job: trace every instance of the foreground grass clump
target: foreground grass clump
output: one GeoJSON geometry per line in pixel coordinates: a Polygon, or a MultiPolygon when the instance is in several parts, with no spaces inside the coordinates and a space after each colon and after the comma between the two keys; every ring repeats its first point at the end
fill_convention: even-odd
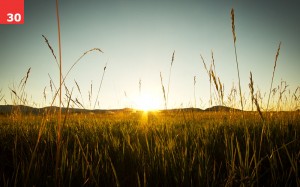
{"type": "MultiPolygon", "coordinates": [[[[264,123],[256,113],[245,112],[243,121],[241,113],[219,112],[188,112],[184,111],[174,112],[144,113],[128,111],[104,114],[70,114],[62,128],[62,137],[60,147],[59,184],[63,186],[169,186],[264,186],[299,186],[300,138],[300,119],[299,112],[292,112],[264,113],[266,119],[264,123]]],[[[19,118],[12,116],[0,116],[0,186],[26,185],[31,186],[52,186],[58,184],[55,177],[56,154],[57,148],[56,128],[57,122],[55,118],[30,115],[24,115],[19,118]]]]}

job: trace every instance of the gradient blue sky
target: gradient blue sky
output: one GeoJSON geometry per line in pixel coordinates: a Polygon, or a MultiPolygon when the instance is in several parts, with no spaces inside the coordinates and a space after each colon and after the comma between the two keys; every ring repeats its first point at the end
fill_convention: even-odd
{"type": "MultiPolygon", "coordinates": [[[[209,106],[209,80],[200,57],[201,53],[209,67],[211,60],[211,50],[214,54],[217,74],[225,86],[225,98],[227,98],[233,84],[238,88],[238,83],[231,28],[230,9],[234,7],[237,39],[237,50],[240,69],[242,90],[249,103],[249,72],[252,71],[256,91],[260,90],[265,99],[268,95],[275,57],[279,42],[282,41],[273,87],[277,87],[282,80],[287,81],[289,90],[293,92],[299,86],[300,54],[300,14],[299,10],[300,4],[298,0],[282,1],[278,0],[266,1],[189,1],[165,0],[161,1],[131,0],[94,1],[60,0],[60,6],[63,70],[64,74],[83,52],[96,47],[103,50],[103,54],[94,52],[84,57],[69,75],[66,83],[70,90],[74,88],[73,99],[77,98],[89,109],[88,93],[93,83],[92,108],[94,104],[105,64],[108,63],[99,98],[98,108],[109,109],[113,108],[136,107],[139,95],[139,80],[141,80],[141,95],[147,95],[151,103],[157,103],[162,109],[164,105],[159,73],[162,73],[165,87],[167,87],[170,63],[173,51],[176,51],[172,70],[169,97],[169,108],[194,106],[194,75],[197,81],[195,86],[196,107],[205,108],[209,106]],[[83,96],[83,102],[74,82],[74,79],[79,83],[83,96]]],[[[43,0],[25,1],[25,25],[0,25],[0,87],[1,93],[4,97],[0,104],[12,103],[11,94],[9,89],[18,84],[31,66],[31,71],[26,89],[28,104],[42,107],[49,104],[52,94],[50,90],[48,72],[58,87],[58,70],[53,57],[41,35],[45,35],[58,55],[57,29],[55,7],[55,1],[43,0]],[[43,91],[46,86],[47,100],[43,99],[43,91]]]]}

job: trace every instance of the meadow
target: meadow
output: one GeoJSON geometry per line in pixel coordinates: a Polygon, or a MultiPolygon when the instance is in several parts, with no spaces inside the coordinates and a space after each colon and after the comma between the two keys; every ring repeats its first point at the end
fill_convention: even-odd
{"type": "Polygon", "coordinates": [[[39,115],[15,113],[5,116],[1,116],[0,131],[0,140],[1,161],[0,166],[1,180],[1,186],[55,186],[188,186],[299,186],[300,138],[300,112],[280,112],[266,113],[264,122],[256,112],[245,112],[244,121],[241,117],[242,112],[218,112],[188,111],[184,110],[152,112],[132,111],[128,110],[111,113],[97,114],[69,113],[61,132],[61,142],[57,145],[57,115],[46,117],[39,115]],[[54,168],[59,161],[59,169],[54,168]],[[58,160],[57,157],[58,149],[60,152],[58,160]]]}
{"type": "MultiPolygon", "coordinates": [[[[76,111],[70,109],[72,104],[80,107],[81,103],[73,98],[64,81],[71,70],[87,53],[94,51],[102,51],[97,48],[85,52],[73,65],[64,77],[60,71],[60,79],[59,86],[54,89],[52,106],[55,100],[59,98],[59,106],[65,106],[55,108],[49,107],[40,112],[24,112],[21,105],[26,104],[27,96],[25,92],[26,83],[29,77],[30,69],[20,82],[18,88],[11,88],[14,106],[9,112],[0,114],[0,186],[7,186],[300,186],[300,137],[299,86],[289,100],[290,108],[299,110],[281,111],[280,106],[286,104],[283,96],[287,93],[284,84],[274,93],[273,80],[281,44],[278,45],[267,105],[262,109],[261,100],[255,90],[251,71],[249,80],[250,102],[256,110],[245,111],[245,99],[241,90],[236,45],[236,37],[234,21],[234,13],[233,8],[231,12],[233,38],[238,76],[239,88],[234,96],[230,97],[232,103],[240,103],[241,110],[211,110],[205,111],[192,108],[185,109],[167,110],[170,79],[175,50],[172,56],[168,85],[164,85],[160,73],[162,92],[166,110],[148,111],[142,111],[129,109],[97,113],[86,110],[76,111]],[[270,111],[269,104],[270,98],[274,101],[274,94],[278,95],[277,110],[270,111]],[[66,93],[66,102],[62,103],[62,89],[64,85],[66,93]]],[[[212,53],[212,64],[208,69],[202,57],[204,67],[209,77],[211,88],[211,95],[209,103],[213,102],[225,106],[224,87],[216,73],[212,53]]],[[[61,71],[61,60],[58,61],[47,38],[43,36],[61,71]]],[[[100,90],[105,71],[105,67],[99,89],[100,90]]]]}

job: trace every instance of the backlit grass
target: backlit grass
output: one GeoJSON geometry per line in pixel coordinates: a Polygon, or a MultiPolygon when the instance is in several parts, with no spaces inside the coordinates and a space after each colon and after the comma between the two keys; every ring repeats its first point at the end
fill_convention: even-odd
{"type": "MultiPolygon", "coordinates": [[[[70,114],[62,129],[61,135],[61,153],[59,171],[59,178],[63,186],[85,185],[100,186],[201,186],[205,185],[214,186],[233,186],[237,185],[278,186],[282,185],[295,186],[299,185],[300,134],[300,122],[299,112],[287,112],[265,113],[266,119],[264,123],[257,113],[248,112],[244,113],[246,122],[243,123],[240,112],[188,112],[184,111],[172,112],[152,112],[148,113],[127,111],[107,114],[70,114]]],[[[12,122],[12,116],[1,116],[0,137],[1,163],[0,167],[1,181],[1,186],[23,185],[34,186],[53,186],[55,182],[56,144],[56,132],[57,118],[51,118],[44,122],[41,116],[27,115],[12,122]],[[41,137],[38,138],[41,126],[43,126],[41,137]]]]}

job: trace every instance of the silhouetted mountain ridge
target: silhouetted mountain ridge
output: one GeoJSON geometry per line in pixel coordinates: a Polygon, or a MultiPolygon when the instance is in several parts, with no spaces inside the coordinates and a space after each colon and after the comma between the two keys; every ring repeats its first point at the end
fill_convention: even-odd
{"type": "MultiPolygon", "coordinates": [[[[51,106],[40,108],[36,108],[28,106],[20,105],[0,105],[0,114],[9,114],[13,112],[14,111],[18,111],[22,113],[23,114],[40,114],[46,111],[54,112],[59,110],[59,107],[54,106],[50,107],[51,106]]],[[[220,112],[218,111],[225,112],[231,112],[235,111],[236,112],[241,111],[241,110],[225,106],[221,106],[219,105],[217,106],[213,106],[209,108],[204,109],[189,107],[191,108],[178,108],[163,110],[158,110],[161,111],[167,111],[174,112],[178,111],[197,112],[204,112],[202,111],[209,112],[220,112]]],[[[138,111],[140,110],[130,108],[116,109],[97,109],[93,110],[89,109],[69,108],[68,111],[72,113],[99,113],[120,112],[131,112],[138,111]]],[[[67,110],[67,108],[62,108],[62,112],[65,113],[67,110]]]]}
{"type": "Polygon", "coordinates": [[[215,111],[230,112],[237,112],[242,110],[238,109],[237,109],[225,106],[217,105],[218,106],[213,106],[209,108],[205,109],[205,111],[213,111],[217,112],[215,111]]]}
{"type": "MultiPolygon", "coordinates": [[[[20,105],[0,105],[0,114],[10,114],[15,111],[21,112],[23,114],[40,114],[46,112],[46,111],[51,112],[57,112],[59,111],[59,107],[55,106],[51,106],[40,108],[36,108],[28,106],[20,105]]],[[[119,109],[109,109],[105,110],[101,109],[96,109],[92,110],[90,109],[70,108],[66,108],[62,107],[62,111],[64,114],[67,110],[71,113],[99,113],[116,112],[121,111],[125,112],[134,111],[134,109],[127,108],[119,109]]]]}

